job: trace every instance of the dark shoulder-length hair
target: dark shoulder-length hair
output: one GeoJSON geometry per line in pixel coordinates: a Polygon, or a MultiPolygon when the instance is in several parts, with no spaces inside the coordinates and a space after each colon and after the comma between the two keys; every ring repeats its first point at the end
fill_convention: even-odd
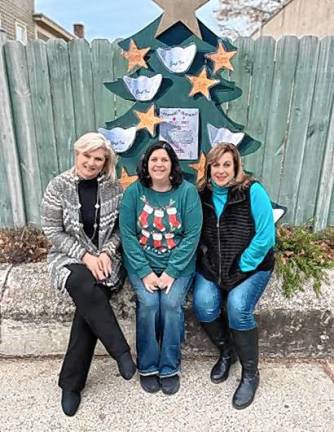
{"type": "Polygon", "coordinates": [[[148,165],[149,159],[154,151],[161,149],[163,149],[166,151],[171,162],[171,170],[170,179],[172,187],[175,188],[181,184],[183,180],[183,175],[178,158],[173,148],[168,143],[163,141],[159,141],[148,148],[143,156],[141,161],[137,169],[138,178],[141,184],[146,187],[152,187],[152,181],[148,171],[148,165]]]}

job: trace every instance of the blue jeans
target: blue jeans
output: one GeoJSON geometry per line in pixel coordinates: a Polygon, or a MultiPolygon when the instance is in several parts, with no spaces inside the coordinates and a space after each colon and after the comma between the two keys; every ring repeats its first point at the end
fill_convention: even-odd
{"type": "MultiPolygon", "coordinates": [[[[256,327],[256,323],[253,312],[258,301],[265,289],[268,283],[272,273],[271,271],[258,271],[247,279],[231,290],[226,293],[227,295],[226,307],[229,326],[232,329],[241,331],[246,330],[250,330],[256,327]]],[[[198,272],[195,277],[193,297],[193,309],[198,320],[202,322],[209,322],[213,321],[220,316],[222,307],[223,296],[222,291],[218,285],[206,279],[198,272]]]]}
{"type": "Polygon", "coordinates": [[[136,322],[136,338],[138,371],[142,375],[158,375],[162,377],[177,375],[180,369],[181,357],[181,345],[184,335],[184,313],[183,308],[186,296],[192,281],[194,275],[176,278],[168,294],[163,290],[159,290],[152,293],[147,291],[141,279],[133,274],[128,275],[128,276],[136,294],[137,299],[136,322]]]}

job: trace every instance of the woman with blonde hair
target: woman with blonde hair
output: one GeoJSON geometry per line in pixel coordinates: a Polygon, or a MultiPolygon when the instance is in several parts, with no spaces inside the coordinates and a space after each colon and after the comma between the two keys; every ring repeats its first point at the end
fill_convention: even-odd
{"type": "Polygon", "coordinates": [[[195,314],[210,338],[220,351],[220,358],[211,371],[211,381],[219,384],[228,378],[230,367],[238,355],[242,368],[242,375],[240,383],[233,397],[233,406],[237,409],[244,409],[252,403],[259,383],[258,358],[258,336],[256,323],[253,313],[255,306],[267,285],[271,276],[274,265],[275,230],[271,202],[262,185],[243,171],[239,152],[233,144],[218,144],[207,154],[207,158],[204,178],[200,181],[199,186],[203,212],[203,224],[199,248],[193,298],[195,314]]]}
{"type": "Polygon", "coordinates": [[[42,201],[41,212],[41,220],[43,229],[52,246],[48,255],[48,265],[53,286],[69,293],[76,307],[69,343],[60,374],[59,385],[62,389],[62,408],[65,414],[71,416],[75,414],[79,406],[81,398],[80,394],[85,385],[97,339],[101,341],[110,355],[116,360],[121,376],[128,380],[134,375],[136,368],[131,356],[129,347],[121,330],[109,301],[112,291],[118,289],[123,281],[123,271],[119,249],[120,241],[118,222],[119,205],[122,195],[122,190],[116,178],[115,166],[117,158],[109,142],[101,133],[90,132],[80,137],[74,145],[75,153],[75,166],[52,179],[47,187],[42,201]]]}

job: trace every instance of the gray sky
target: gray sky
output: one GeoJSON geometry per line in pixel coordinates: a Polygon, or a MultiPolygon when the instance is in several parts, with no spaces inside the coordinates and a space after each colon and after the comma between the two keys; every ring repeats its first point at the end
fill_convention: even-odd
{"type": "MultiPolygon", "coordinates": [[[[142,29],[160,15],[162,11],[152,0],[97,0],[93,1],[89,0],[36,0],[35,5],[35,12],[43,13],[72,33],[73,23],[82,23],[85,25],[86,37],[89,41],[95,38],[103,38],[114,39],[118,37],[127,37],[142,29]]],[[[218,0],[210,0],[208,3],[198,10],[197,15],[206,25],[214,31],[218,32],[217,22],[214,15],[213,11],[218,8],[218,0]]]]}

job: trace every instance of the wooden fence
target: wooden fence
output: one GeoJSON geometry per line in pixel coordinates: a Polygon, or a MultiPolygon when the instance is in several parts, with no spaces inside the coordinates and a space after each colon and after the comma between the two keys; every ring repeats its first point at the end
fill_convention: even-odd
{"type": "MultiPolygon", "coordinates": [[[[34,41],[25,46],[17,42],[6,41],[4,35],[0,34],[0,202],[0,226],[7,227],[39,222],[39,205],[43,191],[49,180],[72,164],[72,145],[75,139],[87,131],[95,130],[107,121],[124,114],[132,104],[113,95],[103,87],[103,82],[115,80],[126,72],[126,66],[117,44],[104,40],[94,40],[91,45],[80,39],[67,44],[60,40],[34,41]]],[[[285,221],[298,225],[315,217],[317,230],[334,224],[334,194],[333,190],[334,152],[334,36],[320,40],[311,36],[300,39],[288,36],[276,41],[269,37],[257,39],[241,38],[235,42],[239,53],[233,58],[234,70],[229,76],[243,91],[243,96],[225,106],[228,116],[245,126],[246,132],[264,144],[256,153],[245,158],[245,167],[255,173],[264,183],[272,198],[289,209],[285,221]]]]}

